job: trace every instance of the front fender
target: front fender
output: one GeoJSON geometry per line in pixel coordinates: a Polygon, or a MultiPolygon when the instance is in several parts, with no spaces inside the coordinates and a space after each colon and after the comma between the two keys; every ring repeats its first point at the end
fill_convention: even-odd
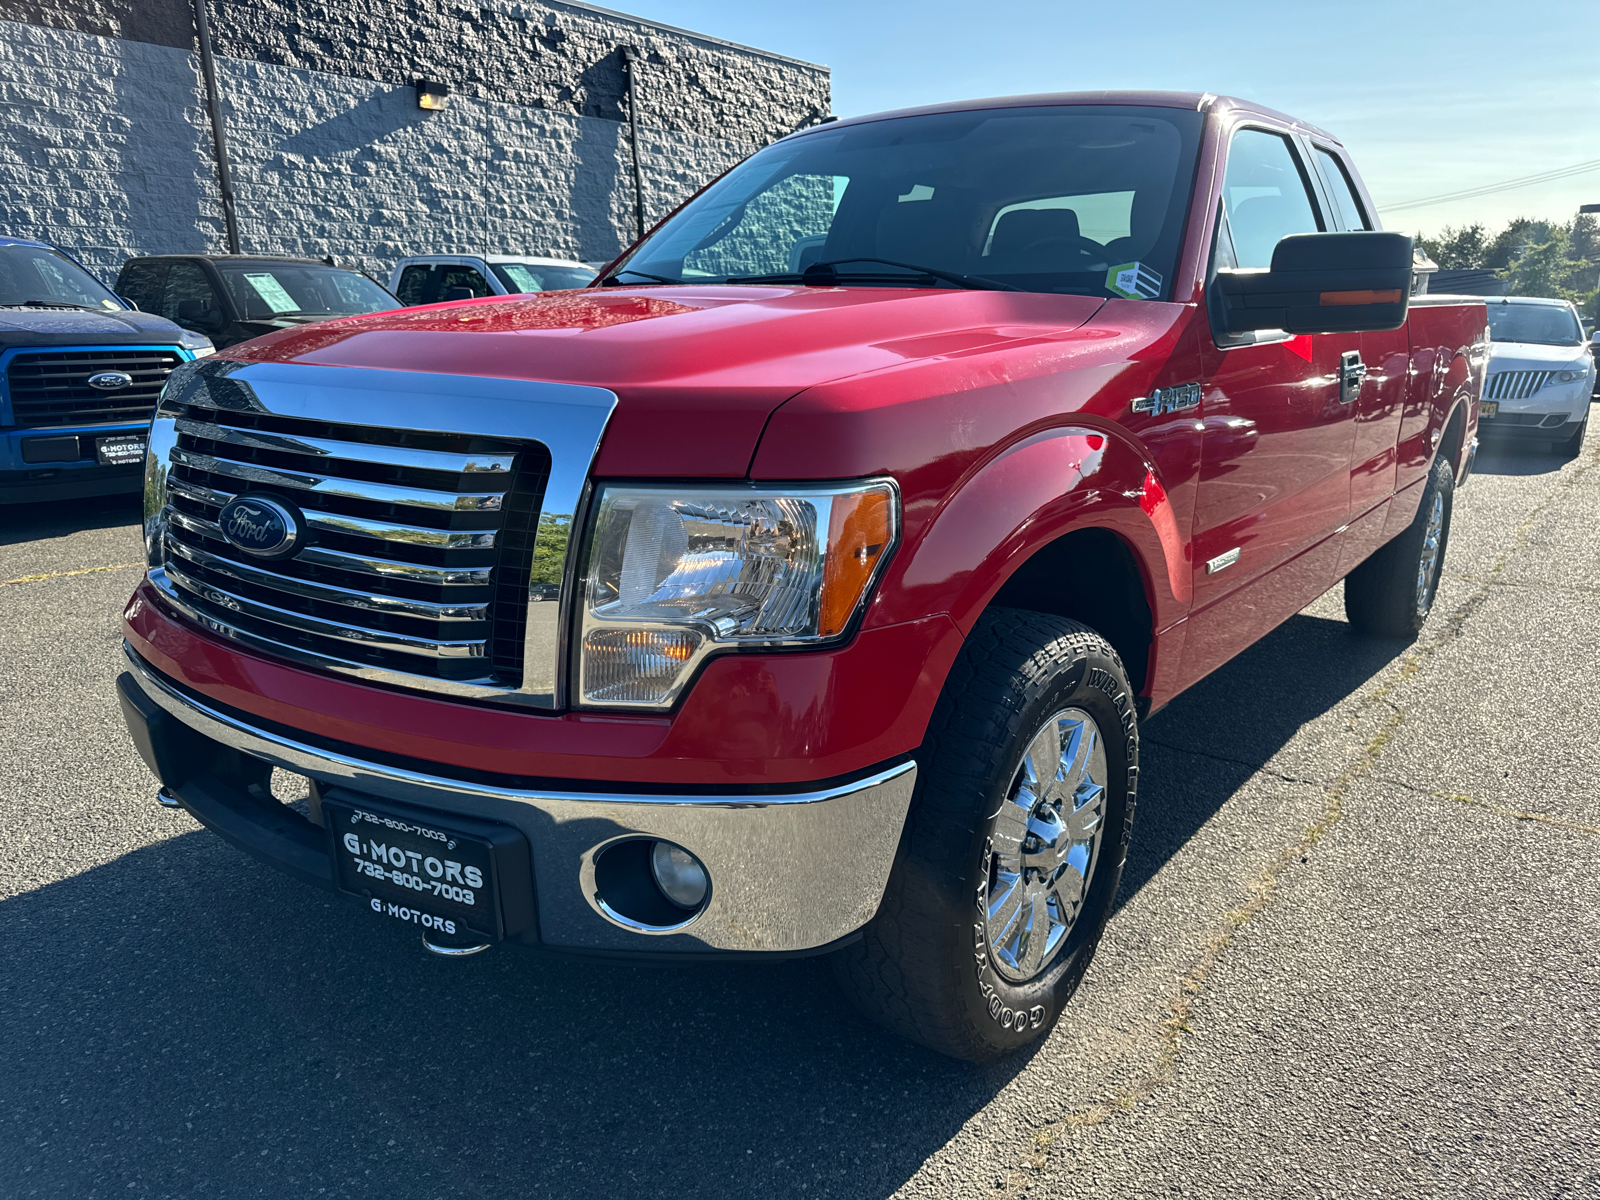
{"type": "Polygon", "coordinates": [[[1111,435],[1082,427],[1063,427],[1040,432],[1009,447],[974,471],[939,509],[886,584],[894,599],[874,616],[876,621],[908,620],[907,614],[948,613],[965,635],[1006,580],[1039,549],[1073,530],[1098,526],[1114,532],[1127,544],[1139,565],[1157,631],[1184,617],[1191,595],[1189,549],[1153,463],[1133,445],[1111,435]]]}

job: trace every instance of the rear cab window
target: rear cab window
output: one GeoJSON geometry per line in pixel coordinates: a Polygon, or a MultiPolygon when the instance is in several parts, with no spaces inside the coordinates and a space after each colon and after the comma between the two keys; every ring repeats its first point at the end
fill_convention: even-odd
{"type": "Polygon", "coordinates": [[[1318,145],[1315,149],[1316,159],[1325,188],[1342,230],[1349,231],[1369,230],[1373,228],[1365,213],[1343,164],[1335,154],[1318,145]]]}

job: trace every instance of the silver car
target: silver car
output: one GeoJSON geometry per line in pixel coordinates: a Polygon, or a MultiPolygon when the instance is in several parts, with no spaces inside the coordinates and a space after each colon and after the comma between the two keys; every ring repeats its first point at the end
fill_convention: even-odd
{"type": "Polygon", "coordinates": [[[1574,456],[1582,449],[1596,371],[1576,308],[1568,301],[1505,296],[1487,300],[1491,339],[1488,373],[1480,406],[1479,434],[1487,438],[1512,438],[1550,442],[1558,452],[1574,456]]]}
{"type": "Polygon", "coordinates": [[[388,287],[406,307],[485,296],[510,295],[586,287],[598,273],[583,262],[545,257],[505,255],[423,255],[404,258],[395,267],[388,280],[388,287]]]}

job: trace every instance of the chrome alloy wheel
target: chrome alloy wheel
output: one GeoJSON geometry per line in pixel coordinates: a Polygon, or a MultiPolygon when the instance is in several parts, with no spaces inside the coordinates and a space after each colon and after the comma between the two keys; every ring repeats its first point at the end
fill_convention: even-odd
{"type": "Polygon", "coordinates": [[[1107,767],[1103,739],[1094,718],[1082,709],[1070,708],[1052,715],[1033,736],[1005,801],[991,821],[987,882],[981,900],[991,958],[998,973],[1012,983],[1025,983],[1039,974],[1074,926],[1085,901],[1098,861],[1105,816],[1107,767]]]}
{"type": "Polygon", "coordinates": [[[1430,508],[1422,542],[1422,551],[1419,562],[1417,583],[1416,610],[1419,616],[1426,616],[1432,607],[1436,571],[1440,563],[1444,520],[1444,498],[1435,492],[1430,508]]]}

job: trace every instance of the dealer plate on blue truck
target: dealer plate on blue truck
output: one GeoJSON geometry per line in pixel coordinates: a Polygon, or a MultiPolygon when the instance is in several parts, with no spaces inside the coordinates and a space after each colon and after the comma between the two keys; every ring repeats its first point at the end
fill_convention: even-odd
{"type": "Polygon", "coordinates": [[[332,843],[338,888],[361,898],[379,915],[416,925],[429,938],[499,940],[531,923],[531,883],[526,842],[517,831],[503,825],[374,801],[357,794],[334,789],[322,798],[322,815],[332,843]]]}

